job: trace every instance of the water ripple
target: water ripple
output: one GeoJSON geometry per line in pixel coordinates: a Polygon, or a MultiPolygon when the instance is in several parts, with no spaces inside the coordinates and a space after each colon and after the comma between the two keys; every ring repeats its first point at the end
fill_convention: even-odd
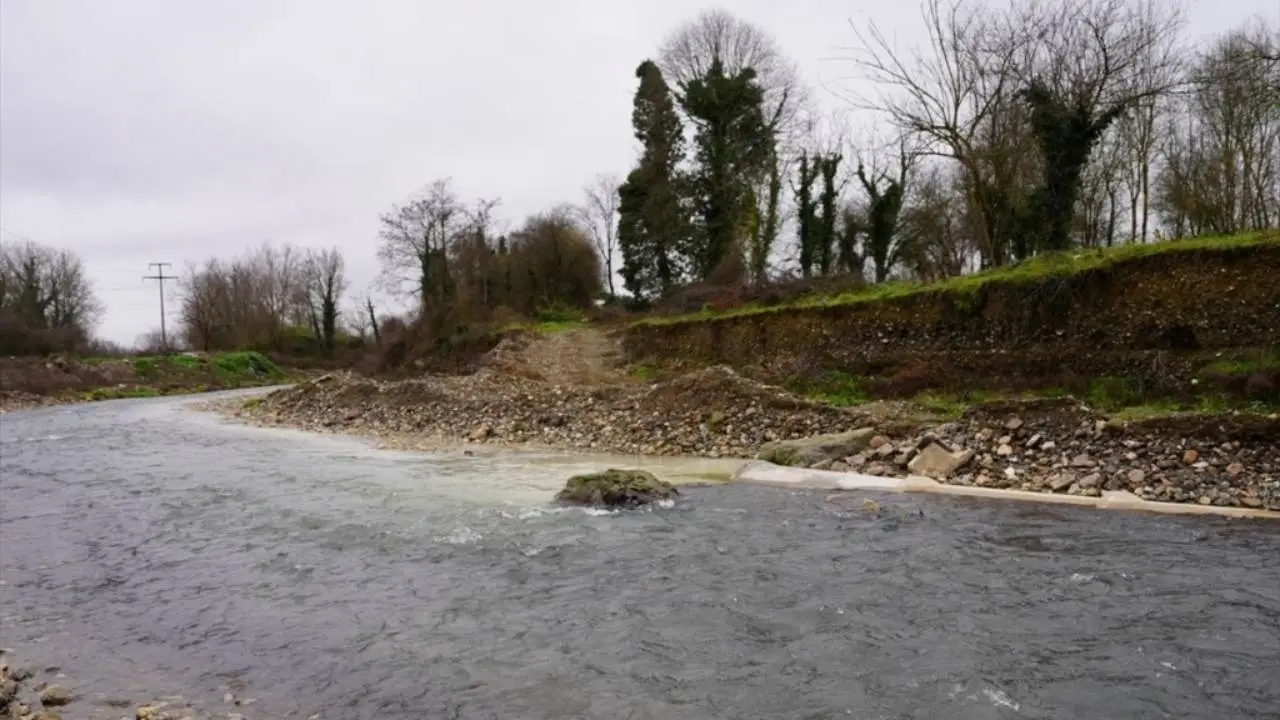
{"type": "Polygon", "coordinates": [[[252,717],[390,718],[1262,718],[1280,705],[1280,532],[1269,524],[1197,518],[1156,517],[945,498],[883,497],[881,518],[825,500],[821,493],[742,487],[695,488],[676,506],[629,514],[551,508],[546,501],[574,463],[373,452],[357,441],[228,426],[165,399],[6,415],[0,438],[0,644],[16,648],[36,665],[60,665],[75,684],[116,698],[181,693],[216,708],[226,690],[258,698],[252,717]]]}

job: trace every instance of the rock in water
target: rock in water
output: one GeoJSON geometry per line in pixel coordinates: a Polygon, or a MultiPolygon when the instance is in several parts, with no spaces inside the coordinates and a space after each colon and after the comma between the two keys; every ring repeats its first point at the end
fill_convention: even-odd
{"type": "Polygon", "coordinates": [[[564,489],[557,494],[556,499],[561,502],[582,505],[617,507],[634,507],[677,496],[677,489],[646,471],[610,469],[603,472],[576,476],[569,479],[564,489]]]}
{"type": "Polygon", "coordinates": [[[48,707],[54,707],[66,705],[70,703],[75,699],[75,695],[68,690],[58,685],[49,685],[40,692],[40,700],[43,706],[48,707]]]}
{"type": "Polygon", "coordinates": [[[757,457],[761,460],[784,466],[801,467],[810,467],[827,460],[834,461],[853,455],[867,449],[875,432],[875,428],[863,428],[847,432],[823,435],[799,439],[770,442],[762,446],[757,457]]]}

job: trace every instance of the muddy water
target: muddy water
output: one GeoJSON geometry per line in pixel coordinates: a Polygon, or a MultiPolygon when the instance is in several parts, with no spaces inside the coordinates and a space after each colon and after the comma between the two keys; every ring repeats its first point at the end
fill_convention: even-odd
{"type": "MultiPolygon", "coordinates": [[[[1280,690],[1280,534],[1274,523],[1171,517],[922,496],[883,495],[878,518],[820,492],[741,487],[694,488],[673,508],[617,515],[551,508],[546,501],[570,472],[618,461],[484,453],[421,455],[376,451],[360,440],[232,426],[170,400],[146,400],[34,411],[0,417],[0,642],[35,666],[60,665],[68,683],[86,695],[62,717],[120,717],[101,701],[182,694],[209,710],[263,717],[390,718],[1277,718],[1280,690]],[[236,709],[221,704],[228,690],[258,701],[236,709]]],[[[686,477],[724,471],[721,465],[665,467],[686,477]]]]}

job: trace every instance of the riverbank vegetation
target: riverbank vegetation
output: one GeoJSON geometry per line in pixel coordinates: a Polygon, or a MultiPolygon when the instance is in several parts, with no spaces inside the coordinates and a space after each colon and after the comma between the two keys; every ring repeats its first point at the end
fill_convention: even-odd
{"type": "Polygon", "coordinates": [[[304,377],[296,373],[283,370],[263,353],[249,352],[189,353],[168,355],[92,356],[81,358],[70,356],[0,358],[0,405],[22,406],[52,402],[76,402],[186,394],[287,383],[304,377]]]}
{"type": "MultiPolygon", "coordinates": [[[[588,327],[658,326],[778,311],[871,303],[931,292],[967,297],[988,286],[1077,275],[1160,254],[1235,249],[1246,253],[1280,242],[1271,231],[1280,226],[1280,34],[1261,19],[1247,19],[1221,36],[1192,41],[1176,7],[1146,0],[1077,0],[995,7],[972,1],[926,0],[921,17],[925,34],[917,47],[897,48],[876,25],[855,25],[846,64],[861,84],[848,92],[849,115],[823,112],[794,62],[766,29],[720,10],[701,12],[670,32],[619,81],[633,87],[631,131],[637,156],[624,174],[600,173],[585,183],[581,196],[520,219],[504,218],[500,198],[466,198],[448,176],[437,177],[369,221],[382,274],[375,286],[352,288],[341,251],[271,243],[189,264],[180,275],[177,329],[148,335],[131,351],[93,341],[92,328],[102,309],[75,254],[27,243],[0,246],[0,354],[94,356],[257,353],[289,368],[351,368],[372,376],[467,371],[512,332],[565,333],[588,327]]],[[[876,396],[865,379],[856,393],[843,386],[820,394],[842,404],[876,396]]],[[[1094,374],[1068,390],[1085,395],[1111,375],[1094,374]]],[[[820,372],[795,381],[818,388],[825,382],[820,372]]]]}

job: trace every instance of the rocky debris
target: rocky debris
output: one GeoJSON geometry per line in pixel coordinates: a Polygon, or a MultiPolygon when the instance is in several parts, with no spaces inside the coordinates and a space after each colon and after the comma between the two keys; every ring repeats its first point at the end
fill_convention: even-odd
{"type": "Polygon", "coordinates": [[[377,436],[387,439],[412,436],[414,443],[438,442],[537,445],[588,451],[628,454],[751,458],[768,442],[847,432],[877,424],[885,435],[907,431],[918,425],[909,406],[883,405],[872,412],[830,406],[803,399],[784,390],[745,378],[725,367],[715,367],[653,384],[628,383],[601,387],[563,386],[486,369],[466,376],[434,376],[416,380],[378,381],[346,374],[333,376],[323,383],[314,380],[261,397],[261,401],[222,407],[223,411],[257,424],[377,436]]]}
{"type": "Polygon", "coordinates": [[[31,688],[26,686],[33,676],[29,670],[2,662],[0,666],[0,712],[6,718],[17,720],[58,720],[59,715],[47,709],[65,706],[77,699],[74,693],[60,685],[40,683],[31,688]],[[36,710],[37,704],[46,710],[36,710]]]}
{"type": "MultiPolygon", "coordinates": [[[[77,694],[61,684],[31,683],[34,675],[27,669],[0,661],[0,720],[60,720],[59,712],[84,705],[118,709],[106,711],[106,716],[117,717],[133,704],[127,700],[113,699],[80,700],[77,694]]],[[[247,720],[237,713],[215,714],[200,713],[180,696],[170,696],[137,707],[134,717],[138,720],[196,720],[200,718],[225,718],[229,720],[247,720]]],[[[104,717],[103,712],[81,708],[74,717],[104,717]]],[[[253,699],[233,699],[236,706],[252,704],[253,699]]],[[[0,652],[6,661],[10,661],[11,651],[5,650],[0,652]]],[[[46,673],[57,673],[59,667],[44,668],[46,673]]]]}
{"type": "Polygon", "coordinates": [[[974,454],[972,450],[965,450],[958,452],[949,451],[937,442],[930,442],[907,464],[910,472],[936,479],[944,479],[948,478],[972,459],[974,454]]]}
{"type": "Polygon", "coordinates": [[[828,434],[788,440],[772,441],[761,447],[758,458],[778,465],[808,467],[814,467],[824,463],[829,465],[835,461],[873,446],[876,450],[888,447],[889,439],[883,436],[872,437],[876,432],[874,428],[863,428],[841,433],[828,434]]]}
{"type": "Polygon", "coordinates": [[[1124,424],[1107,421],[1073,400],[1037,401],[1022,404],[1008,403],[974,407],[961,420],[924,428],[922,432],[896,435],[878,444],[874,452],[860,452],[831,463],[826,468],[895,477],[917,474],[954,484],[1100,497],[1104,491],[1128,491],[1145,500],[1280,510],[1280,420],[1265,425],[1227,415],[1215,424],[1202,416],[1188,416],[1181,425],[1165,417],[1153,424],[1138,422],[1124,424]],[[880,462],[881,455],[895,457],[893,462],[880,462]]]}
{"type": "Polygon", "coordinates": [[[0,394],[0,414],[21,410],[31,409],[58,404],[58,399],[49,396],[17,391],[2,390],[0,394]]]}
{"type": "Polygon", "coordinates": [[[603,472],[576,476],[569,479],[565,488],[555,497],[558,501],[572,504],[609,507],[635,507],[678,496],[678,490],[673,486],[659,479],[647,471],[610,469],[603,472]]]}
{"type": "Polygon", "coordinates": [[[728,367],[715,367],[652,384],[631,383],[596,387],[562,386],[488,369],[470,375],[383,382],[338,373],[272,393],[249,407],[233,407],[231,414],[262,425],[378,436],[402,447],[421,447],[431,440],[446,443],[530,444],[593,452],[750,458],[762,451],[790,464],[892,477],[921,473],[954,484],[1099,496],[1104,491],[1127,490],[1144,499],[1280,510],[1280,418],[1240,415],[1167,417],[1131,423],[1111,421],[1071,398],[997,402],[974,406],[955,422],[931,422],[910,405],[881,403],[862,408],[831,407],[740,376],[728,367]],[[820,447],[792,461],[777,457],[780,448],[820,447]],[[850,451],[841,457],[825,436],[848,437],[850,451]]]}

